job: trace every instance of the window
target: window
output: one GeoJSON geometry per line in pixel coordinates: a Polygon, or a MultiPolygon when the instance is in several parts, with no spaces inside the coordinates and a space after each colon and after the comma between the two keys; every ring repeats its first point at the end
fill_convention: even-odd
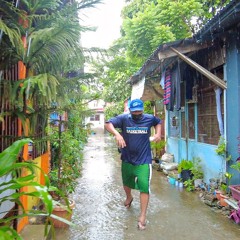
{"type": "Polygon", "coordinates": [[[101,115],[97,114],[95,115],[94,115],[90,117],[90,121],[100,121],[100,116],[101,115]]]}
{"type": "Polygon", "coordinates": [[[179,111],[174,111],[176,112],[169,111],[169,120],[170,136],[173,137],[179,137],[180,132],[179,121],[179,111]]]}
{"type": "MultiPolygon", "coordinates": [[[[214,90],[217,86],[206,78],[201,78],[203,79],[199,82],[198,95],[198,141],[201,142],[217,145],[219,140],[220,135],[219,126],[217,118],[217,112],[216,95],[214,90]]],[[[223,94],[221,94],[220,101],[220,106],[222,115],[222,119],[224,119],[224,105],[223,94]]],[[[222,79],[223,73],[223,67],[219,68],[221,69],[215,70],[215,74],[222,79]]]]}

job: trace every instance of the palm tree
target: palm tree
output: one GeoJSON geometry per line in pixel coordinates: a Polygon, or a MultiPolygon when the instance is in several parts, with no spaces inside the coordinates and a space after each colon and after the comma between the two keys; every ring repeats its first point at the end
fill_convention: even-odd
{"type": "MultiPolygon", "coordinates": [[[[86,81],[82,70],[85,59],[84,54],[84,50],[80,43],[81,32],[89,30],[90,29],[79,24],[79,16],[82,10],[93,7],[102,0],[63,1],[55,0],[22,0],[19,5],[15,5],[11,2],[0,0],[0,13],[2,13],[0,23],[0,29],[3,33],[0,40],[1,51],[0,56],[3,60],[0,64],[0,70],[3,70],[20,61],[26,66],[26,77],[19,82],[9,82],[8,86],[2,94],[2,102],[5,100],[11,100],[12,105],[15,105],[14,112],[24,123],[27,117],[36,119],[36,111],[45,113],[52,108],[52,103],[57,101],[58,105],[66,100],[67,94],[58,94],[67,86],[68,89],[72,87],[76,90],[86,81]],[[81,73],[74,77],[71,77],[70,72],[81,73]],[[32,102],[31,106],[26,102],[32,102]],[[21,88],[18,87],[20,82],[21,88]]],[[[36,122],[32,119],[31,123],[36,122]]],[[[3,84],[4,79],[0,82],[3,84]]]]}

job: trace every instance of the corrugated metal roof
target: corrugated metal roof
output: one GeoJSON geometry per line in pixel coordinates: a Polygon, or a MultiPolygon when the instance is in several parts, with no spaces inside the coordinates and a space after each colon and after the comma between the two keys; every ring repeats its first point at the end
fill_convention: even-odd
{"type": "Polygon", "coordinates": [[[190,38],[188,39],[178,40],[176,41],[163,44],[158,47],[149,58],[143,65],[128,81],[129,82],[132,84],[139,81],[143,76],[146,76],[151,73],[158,67],[159,67],[160,62],[158,57],[158,53],[161,51],[170,47],[172,47],[176,48],[180,46],[193,44],[195,41],[194,39],[190,38]]]}
{"type": "Polygon", "coordinates": [[[240,0],[232,0],[229,4],[224,7],[219,13],[205,24],[193,37],[197,41],[204,41],[208,39],[214,38],[219,34],[225,32],[234,25],[238,24],[240,21],[240,0]]]}

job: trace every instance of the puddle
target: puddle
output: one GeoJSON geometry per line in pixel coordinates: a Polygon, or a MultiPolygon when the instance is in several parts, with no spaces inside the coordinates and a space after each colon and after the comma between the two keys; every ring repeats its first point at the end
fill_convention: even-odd
{"type": "Polygon", "coordinates": [[[239,239],[240,230],[240,226],[235,224],[221,214],[217,214],[199,200],[197,194],[187,192],[169,184],[163,174],[155,170],[153,172],[153,177],[151,186],[152,192],[150,197],[150,201],[147,218],[148,222],[147,228],[144,232],[137,229],[137,221],[139,213],[139,194],[136,190],[133,193],[134,200],[130,209],[125,209],[123,205],[125,198],[121,180],[121,165],[120,156],[113,140],[108,136],[99,134],[90,137],[87,145],[84,150],[84,160],[82,174],[73,197],[76,202],[76,207],[74,210],[73,221],[76,225],[66,230],[57,230],[57,240],[65,239],[76,240],[107,240],[111,239],[118,240],[140,240],[144,239],[155,240],[170,240],[174,239],[183,240],[205,240],[228,239],[235,240],[239,239]]]}

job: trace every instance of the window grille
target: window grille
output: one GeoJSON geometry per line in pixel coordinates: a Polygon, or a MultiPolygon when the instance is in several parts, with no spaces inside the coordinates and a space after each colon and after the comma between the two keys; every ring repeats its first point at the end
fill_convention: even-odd
{"type": "MultiPolygon", "coordinates": [[[[199,83],[198,94],[198,141],[201,142],[210,144],[217,145],[219,140],[220,134],[218,122],[217,117],[217,112],[216,95],[214,90],[216,87],[216,85],[208,80],[208,79],[203,78],[199,83]]],[[[221,107],[222,119],[224,119],[224,103],[223,94],[221,94],[221,107]]],[[[220,68],[215,74],[221,78],[222,78],[223,74],[223,68],[220,68]]]]}
{"type": "Polygon", "coordinates": [[[90,121],[100,121],[100,115],[98,114],[96,115],[94,115],[90,117],[90,121]]]}
{"type": "Polygon", "coordinates": [[[170,136],[173,137],[179,137],[180,133],[179,118],[179,111],[173,111],[175,112],[169,111],[169,120],[170,136]]]}

